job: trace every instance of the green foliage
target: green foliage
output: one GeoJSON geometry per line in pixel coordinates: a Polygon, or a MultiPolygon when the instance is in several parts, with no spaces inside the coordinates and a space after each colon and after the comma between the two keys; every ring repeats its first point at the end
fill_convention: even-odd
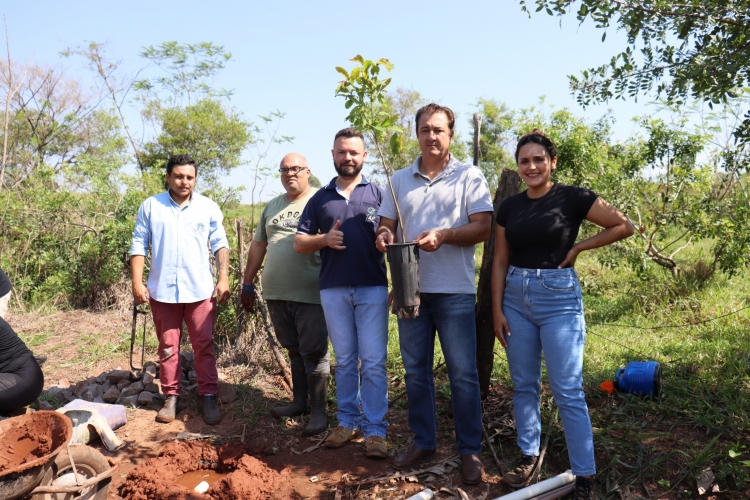
{"type": "MultiPolygon", "coordinates": [[[[483,173],[492,191],[496,190],[500,176],[505,168],[515,169],[515,159],[511,152],[516,140],[516,136],[514,132],[515,112],[509,109],[505,103],[501,103],[495,100],[482,98],[478,100],[477,105],[478,111],[482,117],[479,143],[480,151],[479,168],[483,173]]],[[[469,148],[473,147],[473,140],[465,143],[469,148]]]]}
{"type": "Polygon", "coordinates": [[[203,99],[190,106],[182,108],[176,107],[162,109],[156,120],[161,132],[154,140],[145,144],[141,162],[148,168],[163,168],[169,156],[176,154],[190,154],[199,163],[199,179],[213,179],[224,173],[228,172],[242,163],[242,154],[252,141],[251,124],[244,120],[241,115],[225,108],[219,101],[212,99],[203,99]]]}
{"type": "MultiPolygon", "coordinates": [[[[536,0],[537,11],[544,10],[550,15],[563,15],[575,11],[579,23],[589,19],[605,31],[602,40],[606,37],[606,30],[612,27],[627,34],[627,48],[610,59],[609,63],[583,71],[581,77],[570,77],[571,87],[582,105],[651,93],[665,98],[669,104],[682,105],[691,97],[714,104],[725,103],[739,95],[739,89],[747,85],[750,77],[750,47],[748,43],[750,20],[750,5],[747,1],[701,0],[690,2],[658,1],[582,0],[576,11],[572,0],[536,0]]],[[[737,137],[745,141],[750,139],[750,112],[735,130],[737,137]]],[[[521,0],[522,10],[527,11],[526,0],[521,0]]]]}
{"type": "Polygon", "coordinates": [[[181,44],[175,41],[163,42],[159,47],[150,46],[145,47],[141,53],[142,57],[156,64],[166,75],[155,78],[151,80],[143,79],[136,82],[134,86],[136,90],[152,93],[157,90],[156,84],[171,93],[169,101],[172,106],[178,104],[183,96],[187,97],[189,106],[194,100],[230,97],[232,92],[225,89],[216,88],[213,84],[217,75],[231,59],[232,55],[222,46],[217,46],[210,42],[202,42],[195,44],[181,44]]]}

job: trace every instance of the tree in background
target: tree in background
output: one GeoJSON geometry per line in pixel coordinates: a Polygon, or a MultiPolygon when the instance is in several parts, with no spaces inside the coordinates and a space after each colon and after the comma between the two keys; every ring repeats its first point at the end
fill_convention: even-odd
{"type": "MultiPolygon", "coordinates": [[[[613,26],[627,34],[627,47],[606,64],[583,71],[581,77],[570,77],[572,88],[580,104],[585,105],[595,102],[605,102],[613,98],[637,97],[642,94],[651,94],[664,99],[671,105],[682,105],[692,98],[714,105],[727,102],[741,94],[741,90],[750,80],[750,1],[698,0],[690,2],[655,0],[582,0],[576,11],[573,0],[535,0],[537,11],[544,10],[550,15],[562,16],[574,11],[579,22],[591,19],[596,26],[605,30],[601,40],[606,38],[606,29],[613,26]]],[[[750,140],[750,113],[746,113],[743,120],[734,130],[735,137],[744,142],[750,140]]],[[[527,11],[527,0],[521,0],[522,10],[527,11]]]]}
{"type": "MultiPolygon", "coordinates": [[[[514,123],[515,113],[504,104],[492,99],[479,98],[476,106],[482,118],[479,141],[480,157],[479,167],[487,180],[492,192],[496,191],[502,170],[506,168],[515,169],[515,161],[512,153],[517,137],[514,131],[514,123]]],[[[465,143],[468,148],[473,147],[473,141],[465,143]]]]}

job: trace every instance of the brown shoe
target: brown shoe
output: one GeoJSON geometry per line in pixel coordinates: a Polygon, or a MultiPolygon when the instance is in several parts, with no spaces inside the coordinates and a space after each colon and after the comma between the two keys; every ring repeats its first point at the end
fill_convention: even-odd
{"type": "Polygon", "coordinates": [[[434,457],[435,453],[435,449],[426,450],[420,448],[413,444],[409,449],[397,456],[393,461],[393,467],[397,469],[408,469],[423,461],[434,457]]]}
{"type": "Polygon", "coordinates": [[[462,456],[461,478],[464,483],[470,485],[474,485],[481,482],[484,471],[483,463],[477,454],[471,453],[473,454],[466,454],[462,456]]]}
{"type": "Polygon", "coordinates": [[[359,436],[359,432],[342,426],[337,426],[327,438],[324,443],[326,447],[333,448],[339,448],[355,438],[359,436]]]}
{"type": "Polygon", "coordinates": [[[501,480],[502,482],[515,489],[524,488],[535,466],[537,460],[537,456],[530,456],[522,455],[521,459],[516,468],[506,473],[501,480]]]}
{"type": "Polygon", "coordinates": [[[371,458],[382,459],[387,458],[387,447],[384,439],[378,436],[371,436],[366,439],[366,457],[371,458]]]}

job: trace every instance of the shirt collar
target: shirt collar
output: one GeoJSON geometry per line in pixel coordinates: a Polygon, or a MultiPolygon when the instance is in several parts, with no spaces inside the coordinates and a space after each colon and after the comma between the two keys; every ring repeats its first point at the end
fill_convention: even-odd
{"type": "Polygon", "coordinates": [[[168,189],[167,187],[166,195],[171,203],[172,204],[176,207],[182,209],[186,208],[192,203],[195,198],[196,193],[193,190],[192,192],[187,204],[186,205],[181,207],[171,196],[169,187],[168,189]]]}
{"type": "MultiPolygon", "coordinates": [[[[443,177],[447,176],[451,174],[461,165],[459,161],[450,153],[449,161],[448,163],[441,173],[436,176],[431,182],[434,182],[443,177]]],[[[413,163],[411,167],[412,173],[413,175],[417,175],[423,178],[426,178],[426,176],[420,172],[419,167],[421,160],[422,156],[419,156],[413,163]]]]}
{"type": "MultiPolygon", "coordinates": [[[[334,177],[324,189],[329,190],[333,190],[337,189],[336,182],[337,177],[334,177]]],[[[369,184],[369,182],[366,178],[364,174],[363,173],[361,180],[357,185],[357,186],[361,186],[369,184]]]]}

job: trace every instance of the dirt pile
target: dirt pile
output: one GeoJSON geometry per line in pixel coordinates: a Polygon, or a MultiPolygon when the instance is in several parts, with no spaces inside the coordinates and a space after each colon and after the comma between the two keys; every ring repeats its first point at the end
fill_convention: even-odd
{"type": "Polygon", "coordinates": [[[125,482],[120,489],[120,496],[126,500],[256,500],[287,499],[292,496],[290,481],[291,474],[288,468],[279,472],[275,471],[259,460],[247,454],[247,449],[241,445],[227,445],[217,448],[206,442],[193,441],[185,442],[175,441],[167,445],[159,457],[147,461],[129,473],[125,482]],[[176,480],[180,475],[201,469],[214,469],[228,474],[213,484],[205,494],[198,494],[177,483],[176,480]]]}

